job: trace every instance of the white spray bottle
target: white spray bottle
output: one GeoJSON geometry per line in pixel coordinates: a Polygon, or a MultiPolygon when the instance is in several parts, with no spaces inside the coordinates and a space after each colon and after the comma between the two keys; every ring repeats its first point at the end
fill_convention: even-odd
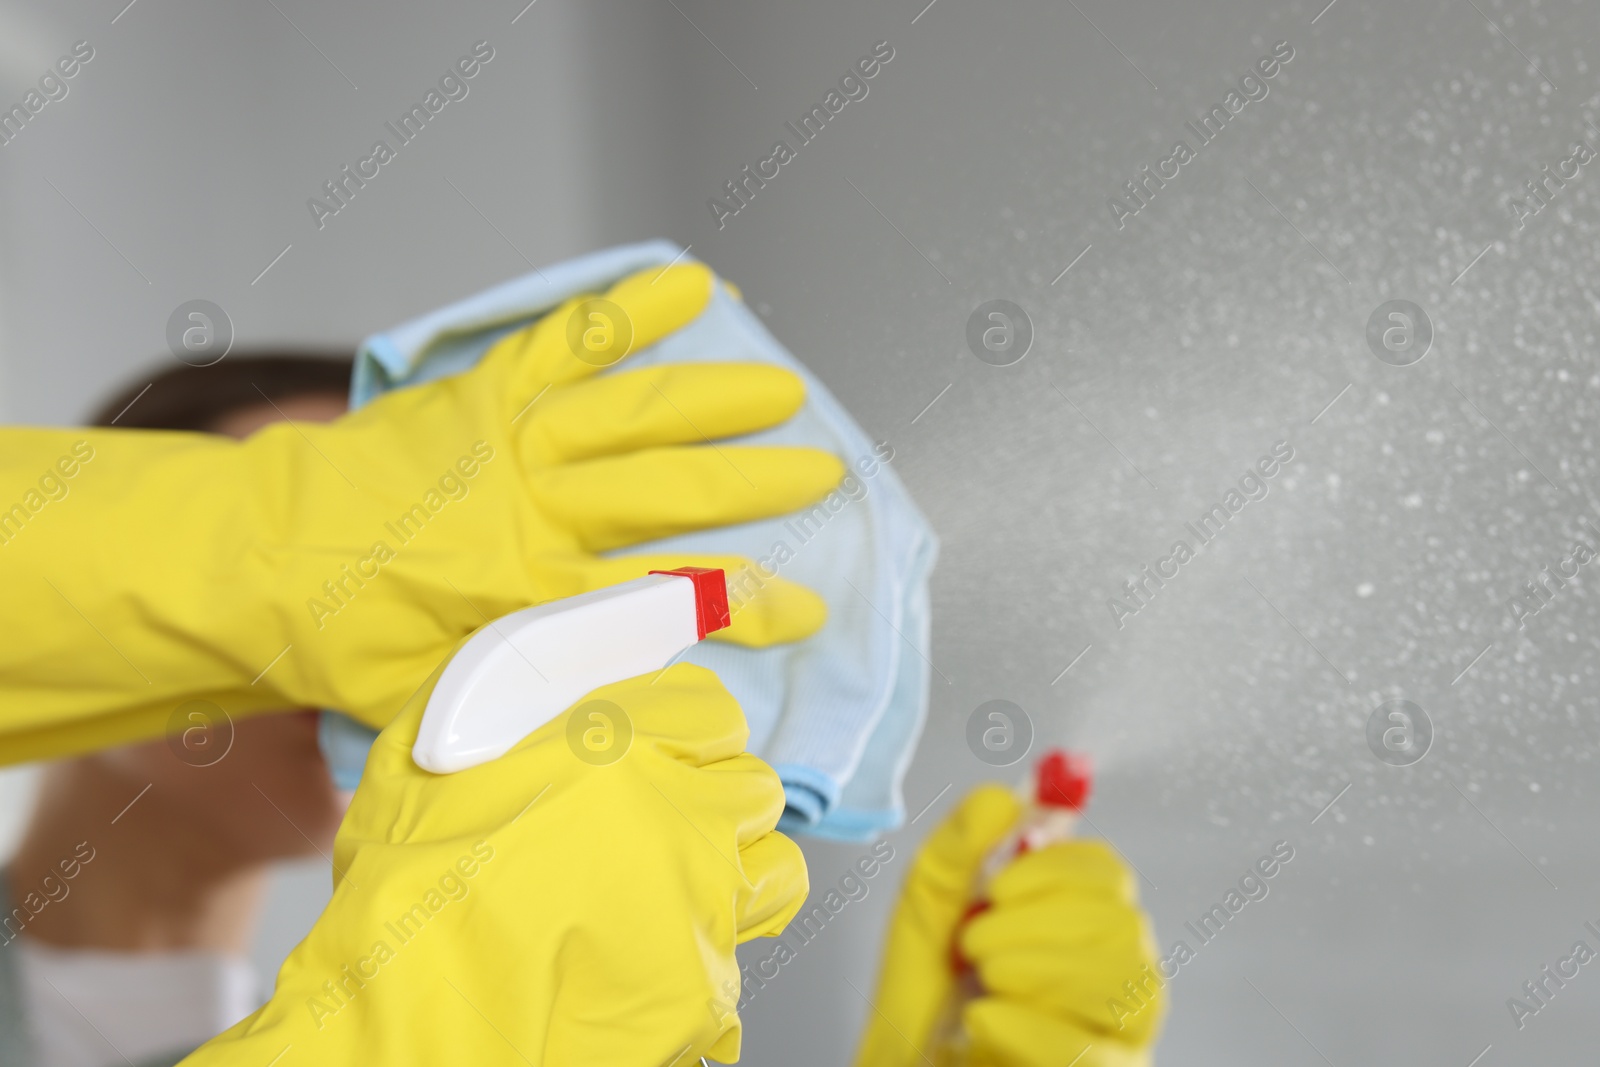
{"type": "Polygon", "coordinates": [[[730,618],[724,572],[718,568],[687,567],[656,572],[617,585],[517,611],[489,624],[468,640],[447,665],[430,696],[413,749],[414,762],[434,773],[454,773],[496,758],[598,687],[661,669],[709,633],[729,626],[730,618]]]}

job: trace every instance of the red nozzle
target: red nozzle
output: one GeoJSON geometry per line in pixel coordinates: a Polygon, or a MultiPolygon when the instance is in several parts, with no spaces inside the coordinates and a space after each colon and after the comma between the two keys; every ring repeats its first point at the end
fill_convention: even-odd
{"type": "Polygon", "coordinates": [[[693,567],[683,567],[670,570],[650,570],[648,574],[662,574],[688,578],[692,581],[695,595],[698,637],[703,640],[708,633],[728,627],[731,620],[724,570],[717,568],[693,567]]]}
{"type": "Polygon", "coordinates": [[[1074,811],[1081,810],[1086,804],[1092,788],[1092,765],[1088,755],[1063,749],[1051,749],[1039,760],[1036,770],[1036,802],[1042,806],[1066,808],[1074,811]]]}

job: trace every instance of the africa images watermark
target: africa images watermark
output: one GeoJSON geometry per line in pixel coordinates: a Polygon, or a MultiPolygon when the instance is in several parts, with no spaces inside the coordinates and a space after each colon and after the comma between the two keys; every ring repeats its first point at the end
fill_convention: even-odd
{"type": "Polygon", "coordinates": [[[65,99],[70,91],[69,83],[95,55],[95,49],[85,40],[80,40],[73,45],[69,54],[61,56],[38,80],[36,89],[29,89],[18,104],[0,112],[0,147],[7,146],[18,136],[29,123],[35,120],[49,103],[65,99]]]}
{"type": "Polygon", "coordinates": [[[1183,924],[1196,940],[1195,948],[1182,939],[1174,942],[1168,955],[1159,959],[1156,971],[1145,965],[1138,974],[1123,983],[1122,993],[1126,999],[1114,997],[1107,1000],[1107,1009],[1117,1029],[1123,1029],[1127,1019],[1138,1014],[1155,1001],[1154,992],[1176,977],[1184,966],[1196,958],[1199,949],[1215,940],[1227,926],[1250,903],[1263,901],[1270,893],[1270,880],[1280,873],[1296,855],[1293,845],[1285,840],[1273,844],[1271,853],[1260,857],[1227,891],[1221,902],[1215,903],[1198,920],[1198,926],[1191,921],[1183,924]]]}
{"type": "MultiPolygon", "coordinates": [[[[1507,607],[1519,630],[1527,629],[1527,619],[1536,615],[1556,598],[1569,582],[1577,578],[1581,568],[1596,557],[1596,548],[1580,539],[1574,539],[1568,555],[1554,563],[1546,565],[1537,579],[1530,579],[1525,582],[1521,592],[1508,599],[1507,607]]],[[[1580,520],[1591,532],[1600,533],[1586,517],[1580,520]]]]}
{"type": "MultiPolygon", "coordinates": [[[[1518,1031],[1524,1029],[1528,1018],[1538,1015],[1567,983],[1578,976],[1582,967],[1597,957],[1597,952],[1581,939],[1574,943],[1568,954],[1555,960],[1554,969],[1548,963],[1542,966],[1534,979],[1522,983],[1522,991],[1526,998],[1512,997],[1506,999],[1506,1006],[1518,1031]]],[[[1584,928],[1600,940],[1600,930],[1593,921],[1585,921],[1584,928]]]]}
{"type": "Polygon", "coordinates": [[[368,983],[376,979],[382,967],[394,959],[400,949],[422,934],[429,922],[451,904],[464,900],[470,893],[470,881],[495,855],[495,849],[485,841],[478,841],[452,865],[445,868],[438,878],[411,907],[384,923],[383,930],[389,936],[376,939],[367,955],[342,966],[338,977],[324,982],[320,992],[306,997],[306,1006],[319,1031],[323,1029],[329,1019],[351,1004],[368,983]]]}
{"type": "Polygon", "coordinates": [[[799,952],[817,938],[828,923],[841,914],[850,903],[863,901],[870,892],[869,884],[895,857],[895,849],[885,840],[879,840],[836,880],[836,886],[829,886],[818,904],[796,916],[784,931],[775,938],[774,947],[763,958],[741,967],[741,983],[736,989],[731,980],[724,983],[723,993],[729,998],[728,1002],[713,1000],[708,1004],[714,1020],[720,1024],[724,1017],[745,1009],[755,995],[778,976],[782,968],[797,957],[799,952]]]}
{"type": "Polygon", "coordinates": [[[1566,184],[1579,178],[1584,167],[1596,158],[1596,151],[1585,140],[1575,140],[1568,156],[1557,161],[1554,172],[1549,164],[1542,165],[1539,179],[1526,179],[1524,185],[1528,194],[1526,198],[1508,195],[1507,208],[1519,231],[1525,229],[1527,219],[1540,213],[1565,189],[1566,184]]]}
{"type": "Polygon", "coordinates": [[[62,455],[41,473],[34,486],[26,490],[18,501],[0,511],[0,546],[8,546],[22,531],[29,522],[51,503],[65,499],[70,493],[70,481],[80,473],[83,466],[93,460],[95,453],[93,446],[85,439],[73,443],[70,452],[62,455]]]}
{"type": "Polygon", "coordinates": [[[707,202],[720,230],[726,226],[728,220],[749,205],[756,192],[779,175],[782,167],[798,157],[798,150],[816,138],[831,119],[839,115],[848,103],[864,100],[870,91],[868,83],[896,55],[893,47],[885,40],[873,45],[871,53],[857,61],[839,80],[837,89],[830,89],[820,105],[815,105],[799,119],[799,125],[787,120],[784,125],[797,141],[793,148],[785,138],[774,143],[768,156],[753,167],[747,164],[743,167],[739,177],[724,184],[725,200],[712,197],[707,202]]]}
{"type": "Polygon", "coordinates": [[[43,877],[38,887],[21,894],[16,906],[0,920],[0,944],[8,944],[17,938],[28,924],[50,904],[63,902],[71,892],[69,882],[78,876],[84,866],[95,858],[96,850],[85,840],[77,844],[72,855],[57,862],[54,870],[43,877]]]}
{"type": "Polygon", "coordinates": [[[875,442],[872,455],[859,457],[845,474],[836,488],[811,507],[800,511],[784,521],[783,529],[794,537],[794,544],[783,538],[775,540],[768,555],[726,577],[731,613],[736,616],[796,555],[798,550],[819,536],[831,520],[851,504],[864,500],[869,492],[868,482],[895,457],[895,451],[887,441],[875,442]]]}
{"type": "Polygon", "coordinates": [[[1270,494],[1270,480],[1295,458],[1294,448],[1286,441],[1280,441],[1239,479],[1237,488],[1231,488],[1196,521],[1186,524],[1185,529],[1195,542],[1193,546],[1186,540],[1177,540],[1167,555],[1143,567],[1140,575],[1126,581],[1122,587],[1123,599],[1108,598],[1106,604],[1119,631],[1125,627],[1126,620],[1150,605],[1158,592],[1181,573],[1181,567],[1195,558],[1199,550],[1217,538],[1228,521],[1252,502],[1263,500],[1270,494]]]}
{"type": "MultiPolygon", "coordinates": [[[[494,448],[481,439],[471,446],[470,454],[461,455],[452,467],[446,469],[417,503],[383,526],[401,547],[409,544],[418,536],[429,521],[437,516],[450,502],[464,500],[470,493],[470,482],[495,456],[494,448]]],[[[308,597],[306,605],[318,630],[324,629],[327,618],[336,615],[351,603],[367,582],[375,579],[382,573],[382,567],[396,558],[398,551],[388,541],[380,539],[373,543],[366,554],[352,564],[341,564],[338,574],[322,583],[323,597],[308,597]]]]}
{"type": "Polygon", "coordinates": [[[1187,135],[1177,140],[1168,156],[1157,161],[1153,173],[1150,165],[1141,166],[1139,176],[1123,184],[1126,200],[1120,195],[1108,197],[1107,204],[1117,229],[1124,229],[1127,219],[1136,215],[1153,200],[1157,192],[1181,174],[1181,168],[1196,159],[1203,150],[1222,133],[1228,122],[1243,111],[1249,103],[1265,100],[1270,91],[1269,83],[1296,55],[1288,41],[1279,41],[1269,54],[1259,58],[1251,71],[1238,79],[1238,90],[1230,90],[1220,104],[1213,105],[1197,122],[1185,121],[1185,127],[1197,144],[1192,148],[1187,135]]]}
{"type": "Polygon", "coordinates": [[[359,190],[378,176],[381,167],[397,158],[399,150],[417,137],[431,120],[440,114],[450,102],[464,100],[471,90],[468,84],[495,55],[493,47],[486,41],[480,40],[471,46],[471,54],[461,57],[438,81],[438,88],[429,88],[419,104],[414,104],[395,121],[385,122],[385,126],[396,142],[393,146],[383,137],[374,142],[368,155],[357,160],[353,170],[350,164],[344,165],[335,178],[323,183],[326,200],[314,196],[307,199],[307,206],[318,230],[323,229],[329,217],[337,214],[351,202],[359,190]]]}

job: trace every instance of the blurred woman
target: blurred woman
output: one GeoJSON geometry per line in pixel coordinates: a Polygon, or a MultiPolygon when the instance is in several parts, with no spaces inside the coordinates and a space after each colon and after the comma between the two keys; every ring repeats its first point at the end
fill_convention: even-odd
{"type": "MultiPolygon", "coordinates": [[[[177,710],[172,736],[66,760],[49,766],[20,846],[0,879],[0,1067],[96,1067],[171,1064],[255,1009],[263,999],[246,957],[275,862],[329,853],[344,808],[317,747],[317,712],[311,709],[230,721],[213,705],[197,702],[177,710]]],[[[179,366],[132,385],[102,407],[91,425],[213,433],[242,438],[273,422],[327,422],[344,412],[351,367],[349,357],[306,353],[266,353],[231,357],[210,367],[179,366]]]]}

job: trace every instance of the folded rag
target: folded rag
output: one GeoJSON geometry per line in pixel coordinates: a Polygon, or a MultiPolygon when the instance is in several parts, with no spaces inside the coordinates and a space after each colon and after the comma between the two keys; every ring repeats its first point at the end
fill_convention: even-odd
{"type": "MultiPolygon", "coordinates": [[[[750,748],[773,766],[785,784],[787,805],[781,828],[843,840],[862,840],[898,826],[905,819],[900,784],[922,726],[928,701],[929,579],[938,541],[889,464],[894,452],[885,442],[873,443],[820,381],[781,346],[741,302],[719,286],[703,315],[653,347],[631,354],[622,366],[725,361],[762,362],[785,367],[804,379],[808,397],[801,411],[784,425],[739,439],[745,443],[806,445],[834,452],[849,468],[839,488],[815,506],[796,515],[668,538],[629,551],[739,554],[757,561],[767,579],[777,573],[815,589],[828,603],[829,621],[819,633],[802,642],[760,650],[704,641],[684,657],[715,671],[744,708],[751,730],[750,748]]],[[[526,275],[366,340],[358,352],[351,402],[358,406],[387,390],[460,372],[471,366],[503,335],[524,326],[574,294],[602,291],[625,275],[685,259],[685,251],[660,240],[605,250],[526,275]]],[[[354,788],[372,734],[341,715],[324,715],[324,750],[342,786],[354,788]]],[[[754,592],[730,575],[734,601],[754,592]]]]}

